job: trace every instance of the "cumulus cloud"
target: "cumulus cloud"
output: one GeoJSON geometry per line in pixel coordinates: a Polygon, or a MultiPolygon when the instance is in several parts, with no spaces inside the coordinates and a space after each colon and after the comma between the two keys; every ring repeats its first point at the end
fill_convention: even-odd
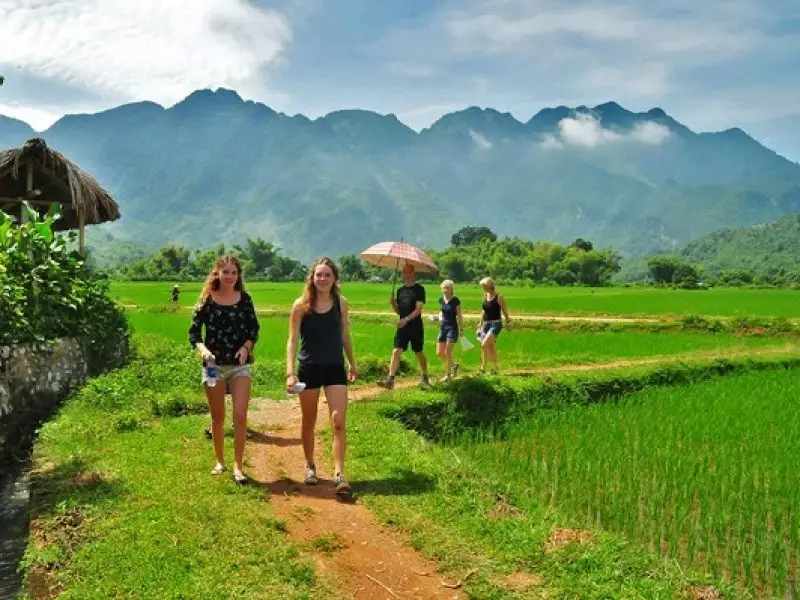
{"type": "Polygon", "coordinates": [[[484,135],[469,128],[469,134],[475,144],[479,149],[486,150],[491,149],[493,145],[484,135]]]}
{"type": "Polygon", "coordinates": [[[292,32],[284,16],[273,11],[259,9],[246,0],[0,0],[0,65],[10,76],[16,71],[34,79],[59,82],[72,88],[90,91],[95,96],[124,101],[148,99],[170,106],[198,88],[220,86],[263,91],[263,68],[279,61],[283,50],[291,42],[292,32]]]}
{"type": "Polygon", "coordinates": [[[651,145],[658,145],[667,139],[670,135],[669,129],[663,125],[655,122],[649,121],[638,123],[629,131],[621,132],[604,128],[600,122],[592,114],[577,114],[576,116],[563,119],[559,122],[557,133],[544,136],[541,142],[543,148],[561,148],[567,146],[591,148],[610,143],[633,142],[651,145]]]}

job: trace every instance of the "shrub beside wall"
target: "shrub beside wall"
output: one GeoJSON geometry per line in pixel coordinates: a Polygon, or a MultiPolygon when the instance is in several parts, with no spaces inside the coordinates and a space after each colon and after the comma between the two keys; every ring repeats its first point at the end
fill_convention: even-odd
{"type": "Polygon", "coordinates": [[[0,211],[0,461],[17,452],[24,441],[70,391],[92,376],[123,364],[129,355],[130,333],[124,313],[108,295],[108,281],[90,272],[79,254],[68,248],[69,236],[56,236],[52,225],[60,216],[56,206],[44,219],[28,208],[24,224],[16,225],[8,215],[0,211]]]}

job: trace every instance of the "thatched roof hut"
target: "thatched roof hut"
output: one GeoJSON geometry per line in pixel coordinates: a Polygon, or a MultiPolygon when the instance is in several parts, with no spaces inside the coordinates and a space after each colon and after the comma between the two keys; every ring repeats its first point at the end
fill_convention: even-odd
{"type": "Polygon", "coordinates": [[[103,189],[95,179],[59,152],[48,147],[42,138],[29,139],[22,147],[0,151],[0,209],[17,216],[21,216],[22,201],[26,201],[42,215],[46,214],[51,204],[58,203],[62,208],[62,218],[53,224],[55,230],[66,230],[79,229],[81,234],[81,251],[83,247],[83,229],[85,225],[114,221],[120,217],[119,207],[107,191],[103,189]]]}

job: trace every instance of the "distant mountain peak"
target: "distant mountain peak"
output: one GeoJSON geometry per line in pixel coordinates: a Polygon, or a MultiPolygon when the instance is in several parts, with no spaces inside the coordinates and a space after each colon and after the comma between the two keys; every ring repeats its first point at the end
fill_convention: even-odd
{"type": "Polygon", "coordinates": [[[184,113],[192,114],[198,111],[200,112],[217,110],[221,108],[230,108],[243,106],[246,103],[236,91],[221,87],[214,90],[208,88],[194,91],[182,100],[170,107],[168,111],[181,114],[184,113]]]}
{"type": "Polygon", "coordinates": [[[603,103],[596,106],[591,110],[595,111],[600,112],[604,114],[613,114],[617,113],[622,114],[633,114],[633,113],[616,102],[614,101],[610,101],[603,103]]]}

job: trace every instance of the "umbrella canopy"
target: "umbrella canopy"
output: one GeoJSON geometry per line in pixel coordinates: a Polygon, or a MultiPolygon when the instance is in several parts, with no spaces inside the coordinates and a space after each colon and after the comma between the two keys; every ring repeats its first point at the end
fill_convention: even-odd
{"type": "Polygon", "coordinates": [[[387,241],[378,243],[361,252],[362,259],[369,264],[395,269],[402,268],[407,264],[412,264],[417,272],[437,273],[438,268],[432,259],[422,250],[408,243],[387,241]]]}

